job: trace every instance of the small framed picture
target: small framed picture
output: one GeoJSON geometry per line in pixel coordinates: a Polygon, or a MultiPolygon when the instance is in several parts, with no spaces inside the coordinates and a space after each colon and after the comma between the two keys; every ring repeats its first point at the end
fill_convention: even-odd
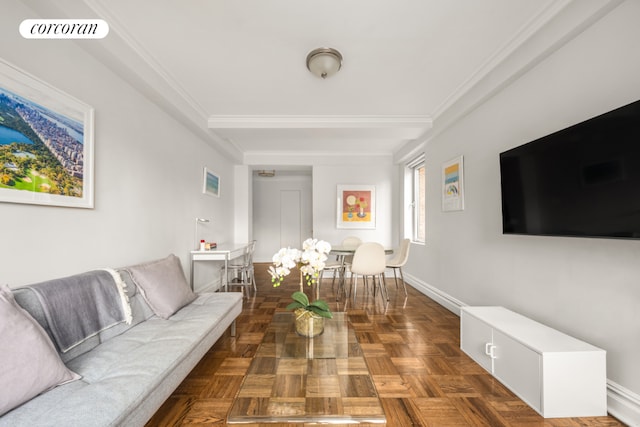
{"type": "Polygon", "coordinates": [[[216,197],[220,197],[220,179],[218,175],[212,172],[205,167],[203,174],[203,193],[216,197]]]}
{"type": "Polygon", "coordinates": [[[464,209],[464,198],[463,175],[463,156],[459,156],[443,164],[442,169],[442,207],[443,211],[459,211],[464,209]]]}
{"type": "Polygon", "coordinates": [[[342,229],[376,229],[375,217],[376,209],[375,186],[371,185],[337,185],[337,228],[342,229]]]}

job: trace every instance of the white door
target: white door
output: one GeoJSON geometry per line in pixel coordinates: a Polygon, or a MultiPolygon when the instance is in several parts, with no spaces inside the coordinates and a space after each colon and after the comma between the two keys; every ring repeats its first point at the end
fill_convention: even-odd
{"type": "Polygon", "coordinates": [[[289,247],[300,248],[302,240],[301,231],[302,210],[301,201],[301,190],[281,190],[280,197],[280,247],[289,247]]]}
{"type": "Polygon", "coordinates": [[[254,262],[271,262],[273,256],[280,248],[288,246],[299,248],[302,241],[311,236],[312,220],[312,180],[309,174],[298,176],[277,176],[273,178],[266,178],[254,177],[253,186],[253,235],[257,242],[256,249],[254,253],[254,262]]]}

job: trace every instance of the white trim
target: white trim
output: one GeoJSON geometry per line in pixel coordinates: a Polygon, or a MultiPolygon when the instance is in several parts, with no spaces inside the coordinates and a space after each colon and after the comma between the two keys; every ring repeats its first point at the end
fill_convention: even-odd
{"type": "Polygon", "coordinates": [[[414,115],[407,116],[385,115],[366,116],[354,115],[335,116],[331,115],[270,115],[266,116],[248,115],[213,115],[208,118],[208,127],[213,129],[236,128],[249,129],[254,128],[258,129],[283,128],[289,129],[310,128],[384,128],[411,127],[428,130],[432,127],[433,121],[431,117],[414,115]]]}
{"type": "MultiPolygon", "coordinates": [[[[611,380],[607,380],[607,412],[612,416],[624,423],[630,426],[640,426],[640,396],[632,391],[618,384],[611,380]]],[[[404,275],[405,281],[413,287],[458,316],[460,316],[461,308],[468,305],[450,295],[405,272],[404,275]]]]}
{"type": "Polygon", "coordinates": [[[412,169],[417,167],[425,163],[426,159],[426,152],[422,152],[406,162],[406,167],[412,169]]]}
{"type": "Polygon", "coordinates": [[[459,119],[534,67],[544,59],[572,40],[579,34],[621,4],[623,0],[610,0],[594,2],[562,0],[551,3],[519,31],[517,35],[480,66],[476,72],[450,95],[435,111],[431,117],[439,124],[427,136],[426,142],[445,131],[459,119]]]}
{"type": "Polygon", "coordinates": [[[610,380],[607,380],[607,407],[609,414],[626,424],[630,426],[640,426],[640,395],[637,394],[610,380]]]}
{"type": "Polygon", "coordinates": [[[468,305],[448,294],[407,273],[403,271],[404,275],[405,281],[413,287],[438,303],[460,317],[460,308],[468,305]]]}

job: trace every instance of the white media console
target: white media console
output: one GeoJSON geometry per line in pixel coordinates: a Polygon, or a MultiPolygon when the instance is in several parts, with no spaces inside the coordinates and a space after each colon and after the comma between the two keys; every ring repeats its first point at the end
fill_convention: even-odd
{"type": "Polygon", "coordinates": [[[606,375],[606,351],[562,333],[502,307],[461,307],[461,347],[463,351],[545,418],[607,416],[606,375]]]}

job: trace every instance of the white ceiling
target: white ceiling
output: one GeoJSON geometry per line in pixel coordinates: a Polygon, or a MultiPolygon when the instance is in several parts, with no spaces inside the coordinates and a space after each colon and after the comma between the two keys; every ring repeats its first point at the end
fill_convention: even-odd
{"type": "Polygon", "coordinates": [[[234,160],[246,164],[273,163],[276,158],[297,154],[318,156],[342,154],[399,155],[425,139],[438,123],[452,120],[564,42],[603,13],[603,7],[616,1],[552,0],[204,0],[58,0],[55,6],[40,0],[24,0],[43,17],[99,17],[109,22],[110,32],[106,39],[81,45],[234,160]],[[305,67],[307,52],[319,47],[334,47],[344,55],[343,69],[325,81],[313,75],[305,67]]]}

